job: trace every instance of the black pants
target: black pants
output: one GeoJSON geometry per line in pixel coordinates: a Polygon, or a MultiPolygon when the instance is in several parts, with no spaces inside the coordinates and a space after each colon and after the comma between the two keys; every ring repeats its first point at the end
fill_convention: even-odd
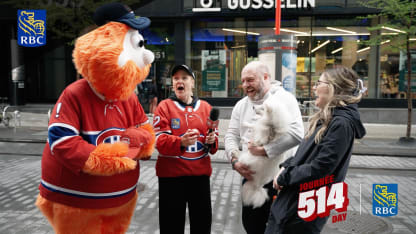
{"type": "MultiPolygon", "coordinates": [[[[277,224],[275,217],[271,211],[268,221],[267,227],[264,233],[267,234],[297,234],[301,233],[316,234],[320,234],[324,226],[328,219],[328,217],[321,218],[317,217],[315,220],[308,222],[303,220],[297,216],[297,214],[293,215],[284,225],[277,224]]],[[[272,204],[274,209],[278,208],[276,204],[272,204]]]]}
{"type": "Polygon", "coordinates": [[[159,219],[160,233],[163,234],[167,233],[172,234],[180,234],[184,233],[186,209],[187,204],[188,205],[190,228],[190,232],[193,234],[202,234],[211,232],[212,214],[211,207],[210,184],[210,180],[209,176],[188,176],[190,177],[158,178],[159,184],[159,219]]]}
{"type": "MultiPolygon", "coordinates": [[[[266,201],[261,207],[255,208],[251,206],[243,206],[242,211],[242,220],[245,231],[249,234],[255,234],[264,233],[269,216],[270,210],[271,205],[273,201],[273,197],[277,194],[275,189],[273,187],[273,183],[271,182],[263,186],[265,188],[268,190],[269,200],[266,201]]],[[[243,180],[243,184],[244,184],[246,180],[243,180]]]]}

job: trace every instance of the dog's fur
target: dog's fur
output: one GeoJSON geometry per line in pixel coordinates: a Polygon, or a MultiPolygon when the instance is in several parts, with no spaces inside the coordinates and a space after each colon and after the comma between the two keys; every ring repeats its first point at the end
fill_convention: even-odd
{"type": "MultiPolygon", "coordinates": [[[[279,167],[278,166],[286,157],[285,153],[272,158],[252,155],[248,150],[240,153],[239,162],[249,166],[250,170],[256,172],[253,176],[253,180],[247,181],[242,188],[242,200],[244,205],[252,205],[254,208],[262,206],[266,200],[271,199],[268,197],[267,190],[262,186],[271,181],[278,171],[279,167]]],[[[266,145],[286,133],[290,122],[290,117],[285,105],[272,97],[265,101],[261,107],[255,109],[258,118],[255,123],[245,123],[246,126],[252,129],[252,142],[254,145],[261,146],[266,145]]]]}

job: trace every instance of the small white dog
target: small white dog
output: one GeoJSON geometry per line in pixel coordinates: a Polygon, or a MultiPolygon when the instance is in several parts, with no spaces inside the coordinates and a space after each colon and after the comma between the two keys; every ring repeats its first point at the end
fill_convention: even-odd
{"type": "MultiPolygon", "coordinates": [[[[269,199],[267,191],[263,186],[272,180],[279,170],[279,164],[287,158],[287,153],[283,153],[275,157],[271,158],[260,156],[254,156],[248,150],[240,153],[238,161],[249,166],[250,170],[254,172],[253,180],[247,181],[242,187],[242,200],[244,205],[251,205],[255,208],[263,205],[265,201],[269,199]]],[[[254,124],[245,123],[244,125],[252,129],[252,144],[259,146],[266,145],[286,133],[290,123],[290,118],[286,106],[282,103],[275,100],[271,97],[264,102],[263,105],[255,109],[258,118],[254,124]]]]}

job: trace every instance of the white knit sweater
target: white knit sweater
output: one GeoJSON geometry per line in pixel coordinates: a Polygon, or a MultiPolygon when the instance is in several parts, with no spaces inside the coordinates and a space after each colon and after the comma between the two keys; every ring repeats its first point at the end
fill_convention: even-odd
{"type": "Polygon", "coordinates": [[[254,110],[254,105],[261,105],[266,99],[271,98],[275,99],[276,102],[283,102],[287,108],[292,121],[289,126],[288,133],[273,141],[268,144],[263,146],[266,152],[268,157],[274,157],[282,153],[287,150],[291,150],[293,152],[288,155],[294,155],[297,147],[304,135],[304,128],[302,118],[296,98],[282,87],[280,82],[276,81],[272,81],[271,87],[262,100],[256,101],[252,101],[246,96],[237,103],[233,109],[227,132],[224,139],[225,143],[225,149],[227,157],[231,160],[231,153],[234,151],[239,149],[240,141],[242,141],[242,149],[247,151],[247,139],[250,139],[251,134],[249,128],[245,127],[243,123],[251,123],[255,121],[256,114],[254,110]]]}

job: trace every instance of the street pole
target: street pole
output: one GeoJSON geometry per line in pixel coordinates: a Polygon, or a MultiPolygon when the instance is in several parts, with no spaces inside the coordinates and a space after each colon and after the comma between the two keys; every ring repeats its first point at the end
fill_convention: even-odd
{"type": "Polygon", "coordinates": [[[18,45],[17,40],[17,36],[15,31],[12,27],[12,37],[10,41],[11,55],[11,82],[10,89],[11,87],[10,98],[10,105],[24,105],[24,92],[25,82],[24,84],[25,77],[25,73],[23,55],[23,48],[18,45]]]}
{"type": "Polygon", "coordinates": [[[280,34],[281,18],[281,0],[276,0],[275,13],[275,35],[279,35],[280,34]]]}
{"type": "Polygon", "coordinates": [[[276,0],[275,5],[275,26],[274,35],[263,35],[259,37],[258,50],[259,60],[268,66],[271,78],[281,82],[284,89],[290,92],[296,96],[296,75],[297,53],[297,38],[292,34],[280,35],[281,27],[281,0],[276,0]]]}

